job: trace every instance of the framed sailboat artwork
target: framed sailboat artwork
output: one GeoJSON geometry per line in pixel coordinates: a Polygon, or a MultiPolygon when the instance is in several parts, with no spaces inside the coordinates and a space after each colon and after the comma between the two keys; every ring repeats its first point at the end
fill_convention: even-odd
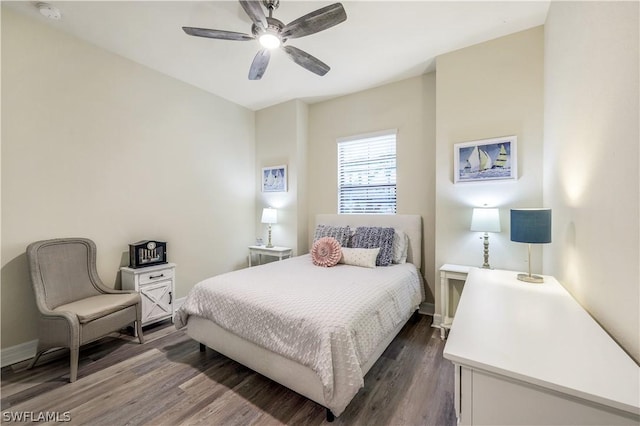
{"type": "Polygon", "coordinates": [[[262,168],[262,192],[287,192],[287,165],[280,165],[278,166],[268,167],[262,168]]]}
{"type": "Polygon", "coordinates": [[[454,145],[454,183],[477,182],[512,179],[517,179],[517,152],[516,148],[517,139],[516,135],[496,138],[458,143],[454,145]]]}

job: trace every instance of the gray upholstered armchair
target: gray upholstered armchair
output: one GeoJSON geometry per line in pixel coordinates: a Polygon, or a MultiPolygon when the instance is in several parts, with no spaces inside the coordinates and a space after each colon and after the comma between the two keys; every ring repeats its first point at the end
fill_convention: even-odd
{"type": "Polygon", "coordinates": [[[141,300],[138,293],[110,289],[103,284],[98,276],[96,266],[96,245],[92,240],[81,238],[64,238],[36,242],[29,245],[26,252],[37,305],[40,312],[39,325],[39,339],[36,355],[28,368],[32,368],[43,353],[51,348],[70,347],[70,381],[74,382],[77,377],[79,349],[80,345],[99,339],[134,322],[140,343],[144,343],[141,327],[141,300]]]}

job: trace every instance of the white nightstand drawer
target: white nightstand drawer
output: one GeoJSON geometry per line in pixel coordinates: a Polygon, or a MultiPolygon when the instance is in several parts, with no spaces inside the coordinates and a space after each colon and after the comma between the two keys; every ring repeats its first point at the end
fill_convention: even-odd
{"type": "Polygon", "coordinates": [[[174,267],[168,267],[168,268],[151,271],[140,274],[139,279],[139,284],[141,285],[145,284],[173,278],[174,274],[174,267]]]}

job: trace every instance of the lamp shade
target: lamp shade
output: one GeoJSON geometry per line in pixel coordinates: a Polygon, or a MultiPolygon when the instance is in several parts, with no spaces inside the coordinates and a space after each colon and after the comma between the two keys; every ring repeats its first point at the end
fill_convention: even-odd
{"type": "Polygon", "coordinates": [[[261,221],[263,223],[269,224],[273,224],[277,223],[277,210],[273,208],[264,208],[263,211],[261,221]]]}
{"type": "Polygon", "coordinates": [[[500,223],[499,208],[474,208],[472,214],[471,231],[492,232],[500,232],[501,230],[500,223]]]}
{"type": "Polygon", "coordinates": [[[511,232],[510,237],[511,241],[534,244],[551,243],[551,209],[541,209],[511,209],[510,215],[511,227],[511,232]]]}

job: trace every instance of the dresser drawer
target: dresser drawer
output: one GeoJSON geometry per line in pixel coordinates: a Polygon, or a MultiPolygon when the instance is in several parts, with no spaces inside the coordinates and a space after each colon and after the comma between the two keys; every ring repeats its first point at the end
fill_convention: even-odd
{"type": "Polygon", "coordinates": [[[174,277],[174,267],[169,267],[164,269],[158,269],[153,271],[147,272],[140,274],[139,279],[139,285],[142,285],[155,282],[162,280],[171,279],[174,277]]]}

